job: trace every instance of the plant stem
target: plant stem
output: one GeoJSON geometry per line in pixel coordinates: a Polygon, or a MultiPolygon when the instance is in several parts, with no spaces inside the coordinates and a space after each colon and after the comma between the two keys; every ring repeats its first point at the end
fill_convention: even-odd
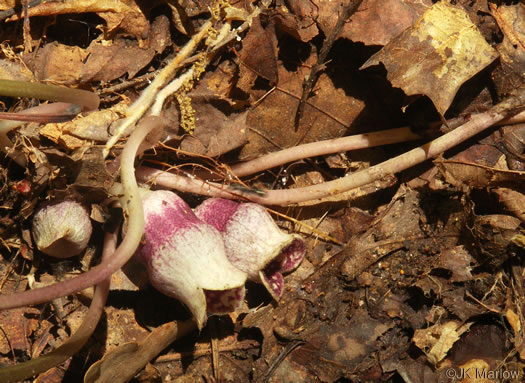
{"type": "MultiPolygon", "coordinates": [[[[24,122],[17,120],[0,120],[0,150],[6,152],[16,163],[22,167],[26,167],[26,159],[23,153],[11,151],[13,144],[7,136],[8,132],[24,124],[24,122]]],[[[68,115],[75,109],[72,104],[68,103],[56,102],[58,103],[44,104],[31,108],[26,109],[16,114],[18,117],[29,116],[45,116],[46,114],[61,115],[68,115]]]]}
{"type": "Polygon", "coordinates": [[[137,178],[144,182],[152,181],[161,186],[187,192],[208,196],[230,198],[243,198],[260,204],[285,206],[287,205],[310,201],[322,202],[322,198],[327,198],[364,185],[409,168],[434,157],[513,115],[521,111],[525,103],[525,92],[522,88],[520,93],[500,103],[487,112],[474,115],[469,121],[452,131],[426,144],[379,164],[336,180],[306,187],[283,190],[266,190],[263,195],[225,189],[224,185],[189,178],[154,169],[143,167],[137,168],[137,178]]]}
{"type": "Polygon", "coordinates": [[[408,128],[399,128],[395,129],[381,131],[309,143],[289,148],[276,152],[271,153],[258,158],[231,166],[231,171],[235,176],[240,177],[252,174],[291,162],[306,158],[353,150],[403,142],[420,139],[421,137],[414,133],[408,128]]]}
{"type": "Polygon", "coordinates": [[[41,288],[8,295],[0,295],[0,309],[7,309],[42,303],[77,292],[100,282],[122,267],[134,253],[139,244],[143,234],[144,222],[143,211],[139,189],[134,176],[134,160],[137,151],[142,141],[150,131],[164,123],[161,118],[149,118],[142,121],[129,138],[122,153],[121,177],[124,193],[124,206],[127,211],[128,221],[127,234],[120,245],[108,260],[94,267],[85,273],[66,281],[41,288]]]}
{"type": "Polygon", "coordinates": [[[103,157],[106,158],[113,145],[126,133],[127,129],[136,123],[144,114],[154,101],[155,96],[162,86],[164,86],[181,64],[191,53],[208,32],[212,26],[212,21],[208,21],[203,25],[198,33],[180,50],[175,58],[164,68],[150,85],[143,91],[141,95],[128,109],[126,113],[127,117],[115,132],[113,136],[108,140],[103,151],[103,157]]]}

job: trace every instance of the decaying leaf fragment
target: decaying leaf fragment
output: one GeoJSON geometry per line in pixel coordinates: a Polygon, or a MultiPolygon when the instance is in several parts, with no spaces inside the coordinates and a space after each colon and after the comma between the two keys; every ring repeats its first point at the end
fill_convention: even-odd
{"type": "Polygon", "coordinates": [[[461,9],[443,1],[435,4],[412,26],[393,39],[380,51],[369,59],[361,69],[383,62],[388,72],[388,78],[394,86],[402,88],[407,95],[423,94],[430,97],[439,113],[444,114],[452,102],[456,93],[462,84],[484,68],[497,58],[498,54],[485,40],[479,31],[469,18],[467,13],[461,9]]]}
{"type": "MultiPolygon", "coordinates": [[[[393,38],[415,22],[432,4],[430,0],[363,0],[358,9],[345,24],[340,37],[356,41],[362,42],[366,45],[385,45],[393,38]]],[[[338,18],[334,16],[341,12],[341,8],[345,2],[339,2],[328,0],[317,0],[315,3],[319,10],[319,16],[315,20],[319,25],[320,29],[326,34],[330,33],[338,18]]],[[[311,3],[306,1],[297,1],[301,3],[311,3]]],[[[315,15],[315,11],[310,12],[315,15]]]]}
{"type": "Polygon", "coordinates": [[[427,356],[431,363],[436,364],[445,358],[448,352],[456,341],[459,340],[461,335],[469,329],[472,323],[468,323],[461,325],[461,323],[457,321],[450,321],[443,324],[437,324],[425,329],[416,330],[412,340],[418,348],[420,348],[427,356]]]}

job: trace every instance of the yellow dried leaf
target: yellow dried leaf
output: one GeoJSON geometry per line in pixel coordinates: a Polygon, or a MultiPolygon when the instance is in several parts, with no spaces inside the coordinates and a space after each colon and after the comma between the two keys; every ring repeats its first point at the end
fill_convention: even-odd
{"type": "Polygon", "coordinates": [[[448,352],[456,341],[459,340],[460,336],[470,328],[471,322],[463,325],[457,321],[450,321],[443,324],[437,324],[425,329],[416,330],[412,340],[427,356],[431,363],[436,364],[445,358],[448,352]]]}
{"type": "Polygon", "coordinates": [[[442,1],[435,4],[411,27],[407,29],[387,44],[384,48],[369,59],[361,68],[365,68],[383,62],[388,72],[388,78],[394,86],[402,88],[407,95],[423,94],[428,96],[433,102],[439,112],[443,115],[449,107],[461,85],[488,65],[498,57],[498,53],[487,43],[477,28],[471,21],[467,13],[462,9],[442,1]]]}

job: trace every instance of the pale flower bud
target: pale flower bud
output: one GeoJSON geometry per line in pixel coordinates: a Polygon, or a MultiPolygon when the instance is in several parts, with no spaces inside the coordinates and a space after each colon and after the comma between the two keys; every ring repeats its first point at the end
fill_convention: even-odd
{"type": "Polygon", "coordinates": [[[32,232],[35,243],[38,249],[42,252],[48,255],[60,258],[68,258],[79,254],[85,249],[90,239],[92,232],[92,225],[87,211],[80,203],[70,200],[65,201],[56,202],[45,205],[38,210],[33,218],[32,227],[32,232]]]}

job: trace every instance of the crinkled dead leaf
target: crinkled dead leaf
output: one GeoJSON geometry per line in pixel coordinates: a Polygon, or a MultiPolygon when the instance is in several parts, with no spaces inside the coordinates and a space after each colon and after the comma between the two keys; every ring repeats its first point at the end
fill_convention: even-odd
{"type": "Polygon", "coordinates": [[[299,0],[292,0],[287,2],[288,7],[291,12],[283,11],[275,15],[275,18],[279,28],[295,38],[303,42],[308,42],[320,33],[316,25],[316,21],[318,14],[315,2],[299,0]]]}
{"type": "MultiPolygon", "coordinates": [[[[74,1],[53,1],[43,2],[35,6],[28,9],[28,16],[54,16],[62,14],[87,13],[96,13],[106,21],[105,33],[111,34],[117,30],[121,31],[135,37],[140,40],[146,37],[149,31],[149,23],[141,9],[134,0],[78,0],[74,1]]],[[[17,14],[9,19],[9,21],[19,20],[23,14],[17,14]]]]}
{"type": "MultiPolygon", "coordinates": [[[[429,0],[364,0],[354,14],[345,24],[340,37],[349,39],[355,41],[362,42],[367,45],[385,45],[404,30],[412,25],[433,3],[429,0]]],[[[316,20],[325,35],[328,35],[334,26],[337,20],[336,16],[341,10],[342,2],[326,0],[318,0],[314,2],[319,8],[319,15],[316,20]]]]}
{"type": "Polygon", "coordinates": [[[525,222],[525,194],[515,190],[508,188],[501,187],[497,188],[494,188],[493,191],[498,197],[499,201],[511,212],[518,218],[523,222],[525,222]]]}
{"type": "Polygon", "coordinates": [[[473,213],[473,221],[471,231],[476,243],[484,257],[483,261],[488,262],[493,266],[498,267],[511,256],[515,253],[512,248],[513,244],[513,238],[520,233],[520,228],[521,222],[518,218],[508,215],[499,214],[483,215],[477,215],[473,213]]]}
{"type": "Polygon", "coordinates": [[[118,78],[127,73],[129,78],[133,77],[151,61],[155,55],[163,51],[170,42],[169,29],[169,20],[164,16],[158,16],[153,23],[146,40],[141,43],[131,39],[116,38],[112,41],[98,40],[93,41],[87,49],[62,44],[55,42],[46,45],[34,53],[24,56],[24,62],[34,73],[37,80],[48,81],[64,85],[69,85],[94,81],[109,81],[118,78]]]}
{"type": "MultiPolygon", "coordinates": [[[[347,128],[364,109],[364,102],[351,96],[352,91],[336,87],[332,79],[326,74],[321,74],[317,82],[315,92],[307,101],[304,114],[299,128],[295,132],[294,123],[294,118],[299,101],[293,95],[300,97],[302,90],[303,79],[311,69],[303,67],[293,72],[289,72],[280,64],[279,69],[279,87],[285,91],[276,90],[267,95],[257,107],[250,110],[248,114],[247,122],[251,129],[247,131],[249,142],[242,150],[239,157],[244,160],[258,156],[281,147],[289,147],[294,145],[338,137],[348,133],[347,128]],[[342,122],[343,124],[336,122],[331,116],[342,122]]],[[[311,57],[309,63],[317,58],[311,57]]]]}
{"type": "Polygon", "coordinates": [[[416,330],[412,339],[415,345],[423,351],[427,356],[430,362],[435,365],[445,358],[448,352],[452,347],[454,343],[460,339],[460,336],[468,330],[472,324],[471,322],[461,325],[461,323],[457,321],[450,321],[443,324],[437,324],[425,329],[420,329],[416,330]]]}
{"type": "Polygon", "coordinates": [[[472,257],[464,246],[457,246],[452,249],[444,249],[440,255],[440,266],[452,272],[451,281],[454,282],[462,282],[474,279],[471,273],[472,268],[471,265],[474,261],[472,257]]]}
{"type": "MultiPolygon", "coordinates": [[[[7,59],[0,59],[0,79],[20,81],[30,81],[33,79],[33,75],[29,69],[19,61],[14,61],[7,59]]],[[[5,54],[5,52],[2,53],[5,54]]]]}
{"type": "Polygon", "coordinates": [[[8,338],[5,336],[0,337],[0,353],[5,355],[17,351],[30,352],[29,348],[28,337],[31,337],[34,331],[38,329],[40,311],[35,308],[29,308],[25,307],[7,311],[3,310],[0,314],[0,325],[5,334],[8,334],[8,338]]]}
{"type": "Polygon", "coordinates": [[[61,44],[57,42],[52,42],[35,51],[35,53],[25,55],[23,59],[26,64],[33,72],[37,80],[42,81],[48,81],[63,85],[67,85],[78,84],[83,64],[89,52],[79,47],[61,44]]]}
{"type": "Polygon", "coordinates": [[[509,184],[517,186],[521,184],[525,183],[525,172],[505,170],[498,169],[473,163],[449,160],[440,160],[433,161],[445,177],[445,180],[456,187],[479,188],[509,184]]]}
{"type": "Polygon", "coordinates": [[[194,134],[185,136],[180,146],[181,150],[200,155],[214,157],[238,148],[247,143],[246,134],[248,128],[246,121],[247,112],[237,113],[228,113],[229,109],[229,105],[225,102],[219,99],[213,92],[208,89],[207,83],[204,78],[193,92],[192,91],[189,95],[192,100],[191,104],[196,114],[194,134]]]}
{"type": "Polygon", "coordinates": [[[76,149],[85,145],[86,145],[86,141],[70,135],[61,131],[57,124],[51,123],[53,124],[47,124],[40,129],[40,135],[65,148],[70,149],[76,149]]]}
{"type": "Polygon", "coordinates": [[[267,80],[272,84],[278,83],[277,58],[277,39],[275,35],[275,25],[271,21],[264,29],[259,18],[253,20],[252,26],[243,41],[243,48],[240,54],[240,67],[239,78],[237,86],[247,94],[250,88],[254,85],[255,79],[259,76],[267,80]]]}
{"type": "Polygon", "coordinates": [[[444,114],[449,107],[461,85],[496,59],[499,55],[485,40],[464,10],[442,1],[435,4],[412,26],[393,39],[380,51],[371,57],[360,69],[381,63],[387,68],[388,78],[393,85],[402,89],[408,95],[422,94],[428,96],[433,102],[439,113],[444,114]]]}
{"type": "Polygon", "coordinates": [[[509,323],[512,328],[515,335],[519,335],[519,334],[521,330],[521,322],[519,316],[510,308],[508,308],[505,312],[505,317],[509,323]]]}
{"type": "Polygon", "coordinates": [[[113,127],[110,128],[111,124],[124,117],[128,104],[125,102],[121,102],[107,109],[92,112],[85,116],[80,117],[68,122],[64,123],[55,124],[62,133],[71,135],[81,139],[105,142],[109,139],[113,127]]]}
{"type": "Polygon", "coordinates": [[[109,81],[118,78],[127,73],[129,78],[135,77],[136,73],[149,64],[155,55],[163,51],[167,45],[171,42],[169,34],[169,20],[164,16],[158,16],[153,23],[145,41],[141,43],[124,38],[115,38],[112,42],[106,41],[93,41],[87,50],[89,54],[89,58],[81,70],[80,76],[82,82],[97,81],[109,81]]]}
{"type": "Polygon", "coordinates": [[[525,4],[522,2],[515,4],[506,5],[502,4],[499,6],[491,2],[490,5],[491,12],[504,36],[503,41],[495,47],[500,55],[502,64],[497,70],[497,75],[494,79],[497,87],[501,91],[508,91],[514,89],[525,81],[525,4]]]}

